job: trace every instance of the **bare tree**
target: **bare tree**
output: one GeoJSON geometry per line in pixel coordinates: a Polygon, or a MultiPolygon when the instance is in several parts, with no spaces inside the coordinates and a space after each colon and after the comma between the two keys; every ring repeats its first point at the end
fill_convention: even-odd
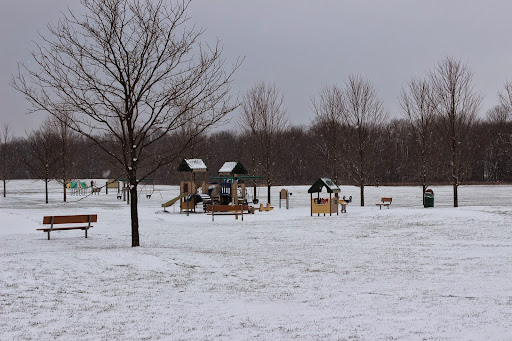
{"type": "Polygon", "coordinates": [[[512,142],[510,138],[512,131],[512,123],[510,113],[504,105],[497,105],[491,109],[486,113],[487,118],[485,135],[486,139],[485,152],[483,157],[484,165],[484,180],[501,181],[507,179],[510,172],[509,168],[512,163],[511,154],[511,146],[512,142]]]}
{"type": "Polygon", "coordinates": [[[67,185],[73,178],[71,175],[71,170],[74,162],[74,158],[81,157],[78,155],[73,155],[77,151],[75,147],[76,145],[77,133],[70,128],[71,124],[71,118],[69,114],[63,111],[58,117],[51,116],[49,124],[51,128],[58,136],[58,144],[57,148],[58,158],[58,167],[56,176],[56,180],[63,186],[63,201],[67,202],[67,185]]]}
{"type": "Polygon", "coordinates": [[[31,133],[28,137],[28,147],[29,149],[25,159],[23,161],[31,170],[34,175],[45,183],[45,201],[48,205],[49,201],[48,184],[56,175],[58,168],[59,156],[58,147],[59,137],[54,125],[49,117],[42,124],[39,129],[31,133]]]}
{"type": "Polygon", "coordinates": [[[510,116],[512,116],[512,81],[509,81],[505,83],[504,89],[503,91],[498,93],[501,105],[507,110],[510,116]]]}
{"type": "Polygon", "coordinates": [[[481,103],[482,98],[479,94],[475,92],[473,85],[473,75],[469,68],[461,62],[450,57],[446,57],[437,64],[434,70],[429,73],[432,85],[434,106],[437,114],[441,120],[442,128],[445,131],[450,142],[451,156],[451,183],[453,187],[454,199],[454,207],[458,207],[458,188],[461,178],[461,165],[463,161],[462,155],[465,151],[464,139],[475,119],[481,103]]]}
{"type": "Polygon", "coordinates": [[[6,197],[6,185],[9,179],[11,171],[11,165],[12,163],[8,160],[13,156],[11,152],[11,141],[12,139],[10,125],[5,123],[0,130],[0,147],[1,165],[0,163],[1,171],[0,169],[3,185],[3,196],[6,197]]]}
{"type": "Polygon", "coordinates": [[[261,149],[261,168],[264,172],[268,190],[268,204],[271,200],[270,195],[270,191],[277,165],[275,163],[276,156],[279,150],[279,140],[288,125],[288,119],[286,110],[284,107],[284,96],[274,84],[267,84],[262,82],[257,84],[249,90],[243,98],[241,105],[242,110],[241,117],[239,122],[242,129],[250,133],[255,142],[253,150],[261,149]]]}
{"type": "Polygon", "coordinates": [[[349,127],[351,132],[347,140],[348,153],[351,155],[351,165],[352,175],[356,183],[360,188],[361,206],[364,206],[364,188],[367,183],[370,171],[372,158],[372,153],[376,146],[377,133],[379,129],[387,119],[387,114],[384,109],[382,101],[378,97],[377,90],[369,81],[359,76],[351,75],[346,82],[345,95],[345,122],[349,127]]]}
{"type": "Polygon", "coordinates": [[[335,183],[338,183],[338,172],[340,167],[339,162],[339,146],[341,129],[345,112],[343,90],[334,85],[323,88],[320,92],[317,98],[311,98],[311,107],[315,115],[315,122],[317,122],[317,127],[323,131],[322,138],[316,141],[317,145],[324,155],[328,169],[332,172],[335,183]]]}
{"type": "Polygon", "coordinates": [[[422,190],[422,194],[423,198],[430,181],[428,172],[429,168],[428,162],[430,158],[431,148],[431,139],[435,109],[434,107],[435,103],[431,99],[431,88],[430,83],[426,80],[411,80],[408,84],[407,89],[402,90],[399,100],[404,116],[407,118],[416,143],[418,147],[420,156],[420,166],[422,190]]]}
{"type": "Polygon", "coordinates": [[[68,127],[92,140],[121,165],[130,185],[132,246],[139,246],[139,230],[137,188],[140,181],[175,160],[183,149],[204,131],[217,123],[238,106],[231,103],[229,92],[233,74],[240,64],[239,60],[226,72],[220,44],[209,45],[199,42],[204,30],[188,25],[187,10],[190,1],[168,2],[164,0],[149,1],[137,0],[81,0],[85,12],[81,15],[69,10],[56,26],[48,26],[49,34],[41,37],[42,41],[33,53],[34,68],[21,63],[19,72],[12,82],[13,87],[23,93],[32,105],[31,112],[43,110],[59,118],[62,112],[69,113],[68,127]],[[186,123],[193,125],[189,136],[164,150],[153,147],[157,142],[179,130],[186,123]]]}

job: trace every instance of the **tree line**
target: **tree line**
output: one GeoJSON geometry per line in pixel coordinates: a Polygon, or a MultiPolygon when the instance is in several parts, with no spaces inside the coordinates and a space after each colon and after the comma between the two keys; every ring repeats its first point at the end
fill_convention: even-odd
{"type": "MultiPolygon", "coordinates": [[[[411,80],[398,97],[402,110],[401,117],[390,119],[378,98],[376,90],[369,81],[357,76],[351,76],[343,86],[333,85],[323,89],[310,101],[314,121],[308,126],[296,126],[290,123],[282,93],[274,84],[260,83],[249,90],[242,100],[237,128],[199,134],[193,143],[184,143],[188,139],[187,130],[170,133],[155,143],[154,153],[175,148],[178,155],[172,163],[153,172],[151,176],[159,184],[178,184],[179,178],[176,168],[182,158],[202,158],[209,167],[209,175],[214,176],[225,161],[241,161],[253,175],[261,175],[258,186],[311,184],[319,177],[331,177],[338,185],[354,185],[363,188],[368,185],[420,185],[425,189],[434,184],[512,183],[512,86],[508,82],[500,94],[500,103],[483,115],[478,115],[478,94],[471,101],[463,97],[460,112],[450,113],[446,107],[453,104],[457,98],[433,102],[440,94],[436,93],[434,80],[411,80]]],[[[54,179],[64,185],[74,179],[125,178],[123,167],[94,142],[69,129],[59,120],[49,116],[40,128],[21,138],[11,138],[8,125],[4,125],[1,133],[2,173],[4,184],[10,179],[42,179],[45,183],[54,179]]],[[[447,58],[441,62],[446,67],[463,67],[460,62],[447,58]]],[[[467,95],[467,89],[459,92],[467,95]]]]}

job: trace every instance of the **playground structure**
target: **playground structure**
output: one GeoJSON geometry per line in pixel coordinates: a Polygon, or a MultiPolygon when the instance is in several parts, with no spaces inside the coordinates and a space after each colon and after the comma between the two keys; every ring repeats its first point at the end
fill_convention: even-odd
{"type": "MultiPolygon", "coordinates": [[[[256,208],[249,206],[246,194],[246,185],[244,180],[249,179],[257,179],[262,178],[257,176],[248,176],[248,170],[239,162],[225,162],[218,172],[218,176],[209,178],[214,181],[211,183],[207,183],[207,165],[200,159],[184,159],[179,165],[177,170],[180,174],[180,194],[175,198],[161,205],[165,210],[179,201],[180,205],[180,212],[195,213],[197,208],[198,204],[202,203],[202,213],[207,213],[212,215],[212,221],[215,214],[233,214],[236,218],[244,213],[254,213],[255,210],[268,211],[274,208],[269,206],[256,208]]],[[[254,197],[253,202],[257,201],[254,197]]]]}
{"type": "Polygon", "coordinates": [[[105,189],[107,195],[109,190],[109,189],[113,189],[117,192],[115,193],[119,192],[119,188],[120,184],[116,179],[110,179],[106,182],[105,189]]]}
{"type": "Polygon", "coordinates": [[[75,182],[70,182],[66,184],[66,188],[71,189],[71,194],[74,195],[85,195],[87,194],[87,190],[89,187],[85,181],[73,181],[75,182]]]}
{"type": "MultiPolygon", "coordinates": [[[[323,213],[325,217],[328,212],[330,216],[334,213],[339,214],[338,209],[340,188],[329,178],[318,178],[308,191],[311,195],[311,217],[314,214],[318,214],[318,216],[323,213]],[[324,186],[329,194],[329,198],[320,198],[320,194],[324,186]],[[317,198],[313,198],[313,193],[317,193],[317,198]],[[334,192],[334,197],[331,196],[334,192]]],[[[343,206],[342,209],[346,209],[343,206]]],[[[347,203],[343,201],[346,204],[347,203]]]]}
{"type": "MultiPolygon", "coordinates": [[[[109,184],[113,188],[113,183],[117,184],[116,185],[117,191],[117,199],[124,201],[128,204],[130,203],[130,187],[128,179],[116,179],[107,181],[106,190],[107,195],[108,193],[109,184]]],[[[147,199],[150,199],[154,191],[154,183],[152,178],[146,178],[142,179],[139,179],[137,183],[142,184],[140,189],[138,191],[138,197],[144,192],[147,199]]]]}
{"type": "Polygon", "coordinates": [[[180,212],[184,211],[188,213],[192,212],[196,212],[196,205],[200,202],[208,202],[210,198],[207,194],[208,190],[207,185],[207,172],[208,168],[202,159],[184,159],[179,165],[177,170],[180,174],[180,195],[176,198],[177,200],[171,203],[172,200],[168,202],[171,206],[180,199],[180,212]]]}
{"type": "MultiPolygon", "coordinates": [[[[209,192],[211,199],[211,204],[205,206],[206,212],[211,212],[213,221],[213,215],[217,212],[221,212],[235,214],[235,218],[238,218],[238,214],[242,214],[243,220],[243,212],[253,213],[256,209],[248,204],[245,180],[250,179],[260,179],[260,176],[249,176],[246,168],[239,162],[225,162],[218,172],[218,176],[210,179],[221,181],[214,185],[209,192]]],[[[262,209],[263,205],[260,205],[260,211],[271,210],[271,208],[266,209],[262,209]]]]}

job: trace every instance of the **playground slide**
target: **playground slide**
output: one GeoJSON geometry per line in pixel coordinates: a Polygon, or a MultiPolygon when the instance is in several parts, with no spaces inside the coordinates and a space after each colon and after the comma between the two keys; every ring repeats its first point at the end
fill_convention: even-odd
{"type": "Polygon", "coordinates": [[[178,201],[184,197],[188,195],[188,193],[183,193],[181,194],[175,198],[161,205],[161,207],[165,207],[164,208],[171,206],[178,201]]]}

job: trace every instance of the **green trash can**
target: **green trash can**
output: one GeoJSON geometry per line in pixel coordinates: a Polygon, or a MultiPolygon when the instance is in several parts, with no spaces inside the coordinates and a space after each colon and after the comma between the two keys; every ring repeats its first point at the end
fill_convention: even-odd
{"type": "Polygon", "coordinates": [[[433,191],[429,189],[424,194],[424,206],[425,208],[430,207],[434,207],[434,195],[433,191]]]}

